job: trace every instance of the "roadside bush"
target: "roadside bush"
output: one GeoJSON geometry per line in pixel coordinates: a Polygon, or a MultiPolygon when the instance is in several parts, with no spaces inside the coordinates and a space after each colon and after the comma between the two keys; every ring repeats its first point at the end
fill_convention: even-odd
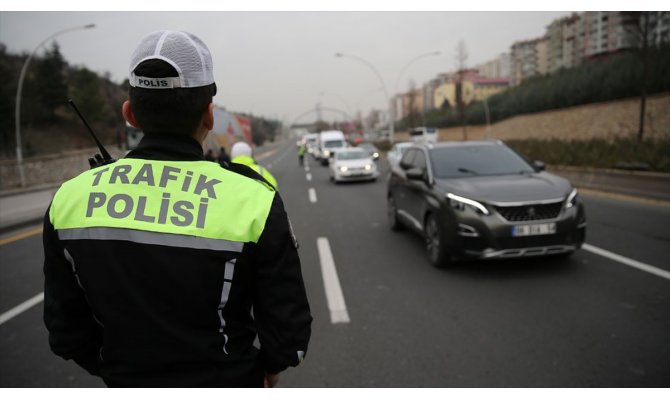
{"type": "Polygon", "coordinates": [[[618,138],[614,140],[597,139],[585,140],[572,140],[566,141],[555,139],[547,140],[535,139],[513,140],[506,141],[507,144],[530,160],[540,160],[548,164],[557,165],[566,165],[586,167],[646,170],[660,172],[670,172],[670,139],[649,139],[642,143],[637,143],[636,139],[626,139],[618,138]]]}

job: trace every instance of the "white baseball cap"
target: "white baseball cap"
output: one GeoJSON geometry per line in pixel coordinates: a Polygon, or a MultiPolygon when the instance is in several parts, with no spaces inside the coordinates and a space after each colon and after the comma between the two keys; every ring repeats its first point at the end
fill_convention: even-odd
{"type": "Polygon", "coordinates": [[[129,75],[129,82],[131,86],[139,88],[152,89],[191,88],[206,86],[214,83],[213,70],[213,64],[210,52],[204,42],[194,35],[183,31],[160,30],[149,34],[142,39],[131,56],[129,75]],[[136,76],[134,70],[139,64],[147,60],[161,60],[170,64],[178,73],[179,77],[161,77],[157,78],[136,76]]]}

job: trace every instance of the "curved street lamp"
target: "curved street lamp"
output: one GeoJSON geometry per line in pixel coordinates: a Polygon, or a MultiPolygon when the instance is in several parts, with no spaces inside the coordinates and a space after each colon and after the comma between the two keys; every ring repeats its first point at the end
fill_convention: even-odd
{"type": "MultiPolygon", "coordinates": [[[[439,51],[433,51],[435,52],[426,53],[418,56],[409,61],[401,70],[395,83],[394,90],[394,97],[398,90],[398,85],[403,74],[407,70],[410,65],[419,60],[426,57],[437,56],[441,54],[439,51]]],[[[391,118],[395,121],[395,112],[396,108],[395,103],[392,109],[392,113],[391,118]]],[[[423,120],[423,111],[421,114],[423,120]]],[[[425,120],[423,123],[425,124],[425,120]]],[[[424,108],[425,110],[425,105],[424,108]]]]}
{"type": "Polygon", "coordinates": [[[419,60],[423,58],[433,56],[437,56],[441,54],[439,51],[434,51],[436,52],[432,52],[420,55],[416,57],[407,63],[401,70],[395,83],[394,90],[394,95],[398,90],[398,85],[403,74],[408,68],[410,65],[419,60]]]}
{"type": "Polygon", "coordinates": [[[21,141],[20,122],[20,106],[23,83],[28,66],[33,57],[37,51],[44,43],[58,35],[75,30],[83,29],[87,29],[95,27],[95,24],[87,24],[87,25],[69,28],[61,30],[51,35],[38,44],[31,53],[24,63],[24,64],[20,73],[15,104],[15,119],[16,145],[17,163],[20,177],[21,187],[25,187],[25,177],[23,167],[23,161],[21,141]]]}
{"type": "MultiPolygon", "coordinates": [[[[335,57],[350,58],[360,61],[369,67],[375,74],[378,78],[382,85],[384,92],[388,109],[390,111],[391,107],[390,98],[389,99],[387,88],[383,79],[375,67],[371,63],[364,59],[360,57],[353,55],[341,53],[335,53],[335,57]]],[[[394,120],[392,112],[389,111],[390,129],[390,142],[393,143],[394,139],[394,120]]]]}
{"type": "Polygon", "coordinates": [[[351,108],[345,99],[341,96],[336,93],[326,92],[321,91],[319,94],[321,97],[322,99],[324,95],[328,95],[336,97],[344,104],[348,112],[351,113],[351,108]]]}
{"type": "MultiPolygon", "coordinates": [[[[345,57],[355,59],[362,62],[372,69],[379,79],[382,85],[389,109],[390,129],[390,142],[393,144],[394,140],[395,108],[395,104],[391,106],[391,103],[386,86],[380,74],[372,64],[358,56],[340,53],[335,53],[336,57],[345,57]]],[[[431,56],[436,56],[442,54],[438,51],[435,51],[417,56],[408,62],[402,69],[399,74],[394,87],[394,96],[397,91],[397,87],[400,79],[409,66],[420,59],[431,56]]]]}

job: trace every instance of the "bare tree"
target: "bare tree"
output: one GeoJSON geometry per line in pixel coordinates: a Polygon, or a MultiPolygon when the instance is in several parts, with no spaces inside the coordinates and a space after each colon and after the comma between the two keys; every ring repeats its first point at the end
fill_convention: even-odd
{"type": "Polygon", "coordinates": [[[408,97],[407,106],[407,121],[409,126],[412,127],[418,126],[419,113],[418,110],[418,105],[416,101],[416,84],[414,80],[410,80],[409,85],[408,97]]]}
{"type": "Polygon", "coordinates": [[[644,137],[646,102],[650,69],[654,61],[652,55],[654,48],[660,45],[665,38],[660,36],[661,21],[667,16],[667,11],[647,11],[641,12],[637,11],[635,12],[622,12],[624,28],[632,40],[633,48],[637,54],[641,63],[642,69],[642,78],[640,84],[640,102],[639,125],[638,129],[637,142],[641,143],[644,137]]]}
{"type": "Polygon", "coordinates": [[[463,130],[463,139],[467,141],[467,125],[465,107],[466,106],[463,94],[463,84],[467,58],[468,58],[468,53],[466,45],[464,41],[460,40],[457,46],[456,53],[457,72],[456,93],[456,103],[463,130]]]}

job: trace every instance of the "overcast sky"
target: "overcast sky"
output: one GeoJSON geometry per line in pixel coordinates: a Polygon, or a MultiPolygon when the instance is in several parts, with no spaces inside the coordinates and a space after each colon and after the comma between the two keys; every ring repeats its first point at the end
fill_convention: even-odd
{"type": "MultiPolygon", "coordinates": [[[[441,73],[454,70],[456,50],[459,41],[464,40],[468,51],[467,66],[475,66],[506,52],[514,41],[536,38],[544,34],[546,26],[554,19],[569,14],[568,11],[508,12],[297,12],[293,11],[271,12],[1,12],[0,16],[0,40],[10,53],[30,52],[43,40],[59,30],[94,23],[96,28],[65,33],[56,38],[65,59],[72,65],[84,66],[99,73],[110,72],[113,81],[120,83],[127,77],[129,58],[136,44],[146,33],[161,29],[186,30],[200,37],[211,49],[218,92],[215,103],[232,111],[283,119],[288,123],[321,102],[322,106],[339,109],[352,114],[359,110],[366,113],[372,108],[383,108],[386,103],[382,85],[372,69],[356,59],[335,57],[336,51],[365,59],[380,73],[389,95],[407,90],[411,79],[419,86],[441,73]],[[412,62],[400,77],[400,71],[419,55],[440,51],[440,56],[425,57],[412,62]]],[[[323,114],[328,119],[339,119],[339,113],[323,114]]],[[[311,122],[313,115],[304,118],[296,122],[311,122]]]]}

